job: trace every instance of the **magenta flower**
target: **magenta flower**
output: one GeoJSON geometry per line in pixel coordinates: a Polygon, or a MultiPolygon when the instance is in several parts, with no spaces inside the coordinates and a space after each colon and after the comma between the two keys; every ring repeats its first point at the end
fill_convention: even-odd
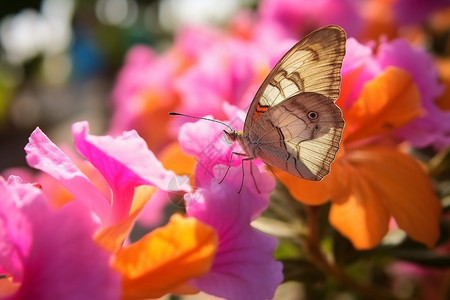
{"type": "Polygon", "coordinates": [[[44,135],[40,129],[36,129],[30,137],[30,143],[26,146],[27,160],[30,165],[51,175],[65,187],[73,195],[76,200],[81,202],[93,212],[100,220],[103,225],[108,225],[118,222],[129,215],[135,187],[142,185],[151,185],[166,190],[180,190],[189,191],[190,187],[186,184],[177,184],[187,180],[177,176],[171,171],[167,171],[149,149],[143,139],[139,137],[135,131],[126,132],[116,138],[108,136],[94,136],[89,134],[87,122],[74,123],[72,128],[77,150],[82,155],[101,173],[111,189],[111,195],[105,195],[100,192],[89,179],[65,154],[44,135]]]}
{"type": "MultiPolygon", "coordinates": [[[[257,165],[253,165],[251,171],[249,162],[244,163],[244,179],[239,162],[243,157],[233,159],[233,165],[222,183],[218,183],[223,175],[233,148],[222,137],[223,125],[201,120],[195,123],[188,123],[183,126],[180,133],[180,143],[187,152],[197,157],[198,161],[195,174],[196,185],[203,187],[195,192],[185,195],[187,216],[194,217],[211,226],[216,230],[219,237],[219,246],[211,270],[205,275],[190,281],[192,285],[207,293],[228,299],[269,299],[273,297],[276,288],[283,280],[281,263],[274,260],[273,255],[277,243],[275,238],[266,235],[251,227],[250,223],[255,219],[267,208],[270,193],[274,188],[274,179],[265,172],[260,172],[257,165]],[[242,182],[242,191],[238,193],[242,182]]],[[[243,114],[234,107],[226,106],[224,110],[231,114],[243,114]]],[[[234,124],[238,127],[243,125],[237,120],[234,124]]]]}
{"type": "Polygon", "coordinates": [[[149,76],[153,73],[149,70],[157,63],[157,55],[148,47],[139,45],[131,48],[127,54],[123,67],[117,77],[115,86],[112,95],[112,103],[117,113],[113,115],[110,131],[111,134],[121,134],[123,131],[133,127],[134,123],[141,112],[140,109],[136,109],[138,103],[142,101],[139,97],[144,97],[145,92],[143,87],[148,86],[148,88],[156,88],[157,85],[161,86],[161,90],[167,87],[163,82],[170,68],[160,68],[161,71],[166,70],[165,74],[159,74],[159,76],[149,76]]]}
{"type": "Polygon", "coordinates": [[[423,147],[431,145],[440,148],[450,144],[450,113],[439,109],[435,102],[442,93],[444,89],[439,83],[438,78],[438,72],[430,55],[424,50],[420,48],[413,48],[405,39],[396,39],[392,41],[381,43],[375,54],[374,49],[374,45],[361,45],[355,39],[349,38],[347,44],[347,55],[344,60],[342,74],[345,76],[352,72],[357,72],[358,76],[350,94],[345,104],[347,108],[352,106],[363,88],[365,83],[374,78],[388,67],[393,66],[406,70],[410,73],[420,93],[423,115],[395,132],[395,136],[401,140],[406,140],[416,147],[423,147]]]}
{"type": "MultiPolygon", "coordinates": [[[[219,237],[219,246],[211,269],[207,274],[195,279],[191,280],[191,284],[203,291],[210,294],[228,299],[271,299],[277,287],[282,281],[282,264],[273,259],[273,253],[277,244],[276,239],[262,233],[251,227],[250,222],[256,218],[268,205],[268,195],[274,187],[274,181],[266,174],[261,174],[255,167],[252,173],[261,193],[256,190],[255,185],[251,176],[246,176],[244,186],[241,193],[237,194],[240,184],[241,172],[240,167],[231,169],[225,181],[220,184],[216,181],[212,182],[208,189],[202,189],[193,194],[187,194],[186,198],[187,204],[187,215],[195,218],[215,228],[219,237]]],[[[250,168],[246,166],[246,174],[250,174],[250,168]]]]}
{"type": "Polygon", "coordinates": [[[404,25],[408,25],[421,24],[427,21],[430,15],[442,9],[448,8],[450,4],[449,1],[437,0],[430,0],[426,1],[420,0],[398,0],[394,2],[394,6],[395,18],[397,22],[404,25]]]}
{"type": "Polygon", "coordinates": [[[362,18],[358,11],[360,4],[353,0],[343,0],[339,1],[327,0],[305,1],[290,0],[263,0],[258,11],[262,23],[268,23],[275,27],[280,27],[284,31],[286,36],[297,38],[308,32],[313,28],[318,28],[325,25],[336,24],[344,28],[349,36],[357,36],[362,28],[362,18]]]}
{"type": "MultiPolygon", "coordinates": [[[[230,144],[223,135],[222,131],[224,127],[223,125],[202,120],[192,123],[186,123],[181,127],[179,141],[184,152],[197,158],[197,163],[195,169],[195,174],[196,186],[201,187],[209,186],[210,182],[214,177],[214,168],[217,164],[221,164],[225,167],[228,163],[231,153],[235,149],[239,149],[237,144],[230,144]],[[208,122],[206,127],[204,122],[208,122]],[[200,138],[201,136],[208,138],[200,138]]],[[[237,166],[240,160],[235,156],[232,162],[232,166],[237,166]]]]}
{"type": "MultiPolygon", "coordinates": [[[[90,213],[79,203],[73,202],[57,210],[49,206],[40,189],[30,184],[22,184],[18,177],[10,177],[7,183],[0,177],[0,194],[2,198],[0,205],[2,242],[0,248],[0,273],[10,275],[11,294],[0,299],[16,300],[23,299],[69,299],[73,300],[96,299],[120,299],[120,275],[109,267],[110,254],[93,240],[92,236],[97,226],[90,213]]],[[[9,279],[4,277],[3,284],[9,279]]]]}
{"type": "Polygon", "coordinates": [[[174,45],[175,51],[183,53],[183,54],[189,62],[195,62],[201,59],[202,56],[222,41],[223,41],[226,36],[221,32],[217,29],[211,27],[201,26],[193,26],[191,27],[182,27],[176,37],[175,43],[174,45]]]}
{"type": "Polygon", "coordinates": [[[175,134],[171,136],[167,129],[170,119],[166,112],[175,108],[178,103],[178,97],[174,88],[174,78],[184,62],[182,57],[176,53],[169,52],[159,56],[150,48],[142,45],[139,45],[132,48],[127,54],[124,65],[118,75],[116,81],[112,94],[112,102],[115,112],[111,120],[109,133],[114,136],[119,135],[124,131],[132,129],[138,130],[142,136],[147,142],[152,151],[158,151],[177,136],[175,134]],[[149,125],[148,119],[152,119],[152,124],[158,124],[158,131],[154,127],[149,125]]]}
{"type": "MultiPolygon", "coordinates": [[[[179,141],[182,148],[185,153],[196,157],[197,161],[195,169],[195,181],[197,187],[207,187],[215,177],[215,172],[219,172],[222,174],[216,174],[221,179],[230,162],[231,155],[232,151],[242,153],[243,151],[238,143],[233,143],[227,140],[223,133],[223,129],[228,130],[225,126],[217,123],[203,120],[185,124],[181,127],[180,132],[179,141]]],[[[226,122],[232,129],[241,130],[243,126],[243,121],[245,118],[245,113],[241,110],[234,106],[224,103],[223,110],[231,121],[226,122]]],[[[243,157],[234,155],[231,162],[231,166],[239,166],[243,157]]],[[[265,166],[260,159],[256,159],[252,162],[258,167],[263,167],[265,166]]]]}
{"type": "MultiPolygon", "coordinates": [[[[269,65],[268,55],[263,48],[259,47],[257,43],[241,40],[237,38],[222,38],[208,48],[203,50],[202,54],[193,66],[176,79],[176,88],[181,98],[181,104],[178,110],[185,113],[198,116],[210,114],[217,118],[221,119],[225,117],[222,107],[223,103],[227,103],[238,106],[242,109],[246,109],[258,87],[259,82],[262,78],[261,74],[266,75],[269,65]]],[[[193,42],[185,39],[185,43],[191,43],[193,42]]],[[[184,49],[188,46],[181,45],[184,49]]]]}

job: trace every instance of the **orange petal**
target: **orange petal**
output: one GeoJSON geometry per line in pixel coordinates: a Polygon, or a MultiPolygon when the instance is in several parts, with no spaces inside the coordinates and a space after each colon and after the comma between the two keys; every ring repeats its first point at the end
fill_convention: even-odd
{"type": "Polygon", "coordinates": [[[15,282],[12,277],[9,277],[5,275],[2,275],[2,277],[0,280],[0,297],[3,299],[8,299],[18,298],[12,295],[18,291],[20,287],[20,283],[19,282],[15,282]]]}
{"type": "Polygon", "coordinates": [[[137,242],[118,251],[113,261],[113,267],[123,275],[123,299],[143,299],[160,297],[175,290],[179,291],[187,280],[205,274],[210,268],[217,248],[218,238],[214,229],[193,218],[185,218],[179,215],[174,215],[166,226],[153,231],[137,242]]]}
{"type": "Polygon", "coordinates": [[[329,174],[324,177],[321,181],[313,181],[305,180],[289,174],[277,168],[271,167],[272,171],[280,182],[283,183],[293,197],[300,202],[310,205],[320,205],[332,199],[337,202],[342,198],[344,194],[348,193],[349,187],[349,179],[346,175],[346,170],[342,160],[339,158],[343,156],[343,149],[341,149],[336,159],[333,163],[329,174]]]}
{"type": "Polygon", "coordinates": [[[388,148],[374,147],[370,147],[370,155],[368,151],[354,151],[351,158],[352,162],[364,176],[376,189],[376,195],[373,195],[388,209],[390,213],[395,219],[399,227],[407,232],[412,239],[425,244],[429,247],[433,247],[439,236],[439,222],[442,208],[440,201],[434,192],[431,181],[417,162],[409,156],[400,152],[388,148]]]}
{"type": "Polygon", "coordinates": [[[183,175],[193,175],[194,171],[196,160],[193,156],[188,155],[183,152],[179,143],[177,142],[173,142],[164,149],[159,156],[160,160],[166,169],[171,170],[178,174],[183,175]]]}
{"type": "MultiPolygon", "coordinates": [[[[122,247],[124,241],[127,237],[142,209],[152,195],[156,190],[156,188],[149,186],[140,186],[135,189],[135,193],[132,204],[130,215],[120,222],[109,227],[103,229],[96,234],[95,239],[102,246],[112,252],[116,251],[122,247]]],[[[196,159],[183,153],[178,142],[174,142],[165,148],[160,155],[161,161],[166,169],[172,170],[179,174],[193,174],[196,159]]]]}
{"type": "Polygon", "coordinates": [[[152,88],[147,89],[143,89],[134,95],[135,99],[133,122],[127,126],[131,128],[137,128],[140,134],[146,141],[150,149],[155,152],[160,151],[166,144],[172,140],[168,131],[170,121],[172,120],[168,112],[174,110],[180,100],[170,91],[163,90],[152,88]],[[158,124],[158,126],[149,126],[149,120],[151,120],[152,124],[158,124]]]}
{"type": "Polygon", "coordinates": [[[128,236],[133,226],[136,219],[137,219],[143,208],[152,195],[156,190],[156,188],[152,186],[147,186],[143,185],[136,188],[130,212],[130,215],[119,222],[111,226],[103,228],[97,232],[94,238],[98,244],[99,244],[109,251],[114,252],[121,248],[125,240],[128,236]]]}
{"type": "Polygon", "coordinates": [[[446,58],[447,59],[442,59],[437,58],[436,60],[437,64],[436,64],[439,70],[440,79],[445,88],[444,91],[440,97],[436,100],[436,104],[441,110],[449,112],[450,110],[450,59],[446,58]]]}
{"type": "Polygon", "coordinates": [[[404,70],[394,67],[388,67],[384,72],[374,79],[365,84],[359,98],[350,109],[345,116],[347,125],[345,139],[344,143],[346,144],[363,139],[377,136],[389,133],[411,121],[422,113],[420,105],[420,94],[410,74],[404,70]]]}
{"type": "Polygon", "coordinates": [[[361,34],[360,39],[365,41],[378,40],[382,36],[389,40],[390,40],[398,36],[398,26],[396,21],[393,7],[396,1],[386,0],[370,0],[364,1],[364,5],[360,7],[362,15],[364,19],[363,23],[364,25],[361,30],[361,34]]]}
{"type": "Polygon", "coordinates": [[[365,249],[372,248],[379,244],[383,237],[387,232],[390,215],[383,203],[378,199],[378,195],[375,188],[370,181],[361,174],[358,169],[354,169],[350,167],[346,171],[352,180],[351,192],[346,200],[339,203],[333,203],[329,214],[330,223],[343,235],[348,238],[357,249],[365,249]]]}

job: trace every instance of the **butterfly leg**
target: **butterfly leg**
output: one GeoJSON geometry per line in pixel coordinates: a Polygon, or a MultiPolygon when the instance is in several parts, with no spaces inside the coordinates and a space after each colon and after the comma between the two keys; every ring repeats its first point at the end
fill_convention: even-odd
{"type": "Polygon", "coordinates": [[[251,160],[255,159],[253,157],[248,157],[243,159],[241,164],[242,170],[242,179],[240,188],[238,192],[239,193],[240,193],[243,187],[244,175],[245,175],[244,170],[244,161],[249,161],[250,163],[250,173],[253,179],[255,187],[259,194],[260,193],[261,193],[256,182],[255,178],[253,174],[253,165],[251,162],[251,160]]]}
{"type": "MultiPolygon", "coordinates": [[[[234,152],[232,152],[230,156],[229,164],[227,169],[223,177],[219,182],[219,184],[223,182],[231,167],[231,165],[233,154],[236,155],[240,156],[244,156],[248,157],[248,155],[244,153],[234,152]]],[[[242,189],[242,186],[241,187],[242,189]]]]}
{"type": "MultiPolygon", "coordinates": [[[[246,153],[232,152],[230,157],[229,164],[225,173],[221,180],[220,179],[219,184],[223,182],[231,167],[231,164],[233,155],[244,156],[246,156],[246,158],[242,159],[241,165],[242,169],[242,179],[239,191],[237,192],[240,193],[243,187],[243,183],[245,174],[244,169],[244,161],[249,161],[253,160],[254,159],[253,157],[249,157],[246,153]]],[[[260,192],[255,179],[253,175],[253,164],[250,162],[250,172],[252,176],[255,186],[258,192],[259,194],[260,192]]]]}

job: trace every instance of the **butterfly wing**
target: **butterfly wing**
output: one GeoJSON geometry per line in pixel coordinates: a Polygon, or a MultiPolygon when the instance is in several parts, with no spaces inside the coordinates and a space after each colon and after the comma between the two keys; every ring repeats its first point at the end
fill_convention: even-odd
{"type": "Polygon", "coordinates": [[[244,135],[247,135],[249,129],[258,117],[276,105],[295,95],[305,92],[313,92],[321,94],[335,101],[338,97],[340,92],[341,72],[342,61],[345,54],[345,49],[346,35],[344,31],[341,27],[334,25],[330,25],[321,28],[309,34],[290,49],[281,59],[269,74],[257,92],[250,106],[244,125],[244,135]]]}
{"type": "Polygon", "coordinates": [[[338,151],[344,125],[341,111],[330,98],[316,93],[305,92],[290,98],[273,107],[256,120],[251,128],[247,137],[243,137],[244,148],[254,149],[254,156],[259,156],[267,164],[283,170],[295,176],[311,180],[320,180],[329,172],[330,166],[338,151]]]}

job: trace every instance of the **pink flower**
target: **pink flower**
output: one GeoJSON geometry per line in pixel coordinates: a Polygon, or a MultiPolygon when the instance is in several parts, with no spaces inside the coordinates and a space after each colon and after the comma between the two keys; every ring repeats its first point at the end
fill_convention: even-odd
{"type": "Polygon", "coordinates": [[[112,94],[112,100],[114,109],[114,113],[111,121],[109,134],[114,135],[118,135],[127,130],[134,129],[140,132],[141,136],[147,141],[149,146],[152,151],[158,151],[177,136],[171,136],[168,130],[168,125],[171,120],[167,112],[174,109],[178,103],[178,97],[173,86],[173,79],[179,70],[184,64],[184,58],[177,53],[173,52],[169,52],[159,57],[151,48],[141,45],[132,48],[128,53],[123,66],[117,77],[115,85],[112,94]],[[158,124],[157,128],[148,124],[151,119],[153,124],[158,124]]]}
{"type": "Polygon", "coordinates": [[[436,12],[440,9],[444,9],[449,7],[450,3],[448,1],[436,0],[423,1],[421,0],[398,0],[394,2],[394,10],[396,17],[396,22],[406,25],[421,24],[427,21],[431,14],[436,12]]]}
{"type": "Polygon", "coordinates": [[[207,53],[221,41],[222,41],[228,37],[224,33],[217,29],[209,27],[193,26],[181,28],[179,32],[176,37],[174,45],[174,51],[182,53],[187,59],[191,64],[196,62],[201,59],[204,54],[207,53]]]}
{"type": "MultiPolygon", "coordinates": [[[[211,270],[206,274],[198,278],[191,280],[191,284],[203,291],[210,294],[228,299],[271,299],[277,287],[282,281],[282,264],[273,260],[273,253],[277,244],[276,239],[262,233],[251,227],[250,222],[260,214],[268,205],[268,195],[274,186],[274,182],[268,175],[259,173],[255,168],[253,175],[261,193],[256,190],[252,177],[246,175],[244,187],[241,192],[237,194],[240,184],[241,168],[232,168],[223,183],[212,182],[208,189],[199,190],[195,193],[186,195],[188,216],[194,217],[216,229],[219,236],[219,246],[211,270]]],[[[250,168],[246,166],[245,170],[249,175],[250,168]]]]}
{"type": "Polygon", "coordinates": [[[423,115],[395,132],[395,136],[400,140],[406,140],[416,147],[422,147],[433,145],[439,148],[450,144],[450,113],[439,109],[436,103],[436,101],[443,91],[443,86],[440,85],[438,79],[438,72],[430,55],[420,48],[413,48],[405,39],[396,39],[392,41],[381,43],[375,53],[373,44],[365,45],[360,44],[354,39],[350,38],[347,42],[347,54],[344,60],[342,72],[344,77],[349,76],[353,73],[357,75],[355,82],[352,82],[352,89],[344,106],[349,107],[356,101],[358,96],[366,83],[374,78],[387,68],[393,66],[401,68],[409,72],[418,88],[421,96],[421,102],[423,110],[423,115]]]}
{"type": "Polygon", "coordinates": [[[361,23],[361,16],[358,11],[358,5],[357,1],[351,0],[338,1],[328,0],[304,1],[292,0],[264,0],[260,5],[258,12],[262,23],[268,23],[275,27],[280,26],[287,36],[297,38],[309,32],[313,28],[318,28],[325,25],[334,24],[342,26],[346,31],[349,36],[357,36],[362,28],[361,23]]]}
{"type": "MultiPolygon", "coordinates": [[[[11,168],[2,173],[3,178],[7,178],[12,175],[20,177],[23,182],[32,183],[36,182],[45,187],[42,191],[45,196],[51,203],[54,207],[59,207],[73,200],[74,196],[59,182],[49,174],[44,172],[34,172],[29,168],[11,168]]],[[[77,167],[81,170],[83,174],[87,176],[92,183],[101,194],[106,195],[110,195],[110,189],[108,185],[97,169],[94,168],[91,163],[84,159],[71,147],[61,143],[58,147],[68,158],[77,167]]]]}
{"type": "Polygon", "coordinates": [[[11,284],[11,293],[1,299],[99,299],[120,299],[120,275],[109,267],[110,254],[91,239],[97,226],[91,216],[80,203],[74,202],[69,204],[58,210],[49,206],[47,200],[39,189],[30,184],[22,184],[18,177],[10,177],[7,183],[0,177],[0,194],[2,198],[0,202],[1,226],[2,243],[0,247],[0,273],[12,276],[10,283],[7,278],[2,279],[3,284],[11,284]]]}
{"type": "MultiPolygon", "coordinates": [[[[239,162],[243,157],[235,157],[231,168],[222,183],[218,183],[227,167],[231,151],[238,149],[237,142],[233,147],[222,138],[224,126],[216,123],[201,120],[195,123],[183,125],[180,134],[180,143],[187,152],[197,157],[198,161],[196,169],[196,185],[203,187],[195,192],[185,195],[187,216],[194,217],[216,229],[219,237],[219,246],[211,270],[204,275],[189,282],[197,288],[210,294],[229,299],[268,299],[272,298],[276,288],[282,282],[281,264],[273,259],[273,253],[277,244],[275,238],[267,236],[251,227],[250,223],[266,209],[269,201],[269,194],[274,188],[274,179],[265,172],[261,173],[257,165],[250,166],[249,162],[244,163],[243,170],[239,162]],[[242,182],[242,191],[238,193],[242,182]]],[[[224,110],[231,114],[242,114],[242,112],[231,106],[225,106],[224,110]]],[[[242,121],[235,121],[237,126],[242,121]]]]}
{"type": "MultiPolygon", "coordinates": [[[[232,156],[232,152],[243,153],[243,151],[238,143],[233,143],[227,140],[223,133],[223,130],[229,130],[226,126],[218,123],[204,120],[200,120],[196,122],[183,124],[180,130],[179,142],[184,152],[197,158],[197,164],[195,170],[195,182],[197,187],[209,186],[212,179],[215,178],[215,171],[221,171],[223,175],[230,163],[232,157],[231,166],[238,166],[244,157],[236,155],[232,156]]],[[[243,121],[245,118],[245,113],[236,107],[225,103],[223,106],[224,111],[231,120],[224,123],[236,130],[241,130],[243,126],[243,121]]],[[[256,159],[252,162],[258,167],[263,167],[264,165],[260,159],[256,159]]]]}
{"type": "MultiPolygon", "coordinates": [[[[73,124],[73,132],[76,148],[99,172],[110,187],[110,196],[103,195],[94,185],[85,174],[81,172],[69,158],[38,129],[34,131],[26,148],[28,161],[30,165],[49,173],[73,194],[75,199],[60,209],[76,205],[83,208],[96,223],[95,229],[87,237],[113,253],[109,262],[111,268],[118,271],[122,276],[118,285],[123,299],[144,299],[161,296],[176,291],[183,292],[178,288],[189,279],[199,276],[208,271],[212,263],[217,245],[217,236],[213,228],[192,218],[185,218],[179,215],[174,216],[170,219],[169,224],[148,233],[137,242],[124,246],[124,242],[127,238],[135,221],[149,197],[143,198],[140,188],[160,189],[175,191],[191,191],[190,186],[186,182],[187,178],[177,176],[171,171],[167,171],[148,148],[145,142],[133,131],[126,132],[115,138],[108,136],[94,136],[89,134],[87,121],[73,124]],[[173,270],[174,265],[180,266],[180,269],[173,270]],[[183,238],[177,236],[181,231],[183,238]]],[[[54,223],[54,229],[59,227],[54,223]]]]}
{"type": "Polygon", "coordinates": [[[217,118],[222,119],[225,115],[222,109],[223,103],[235,105],[242,109],[246,109],[256,91],[258,86],[268,70],[269,66],[269,57],[265,51],[257,43],[241,40],[237,38],[225,37],[223,39],[216,42],[207,49],[203,49],[202,55],[198,59],[194,65],[175,80],[176,88],[181,98],[181,104],[177,111],[196,116],[212,115],[217,118]]]}
{"type": "Polygon", "coordinates": [[[143,139],[139,137],[135,131],[126,132],[116,138],[108,136],[94,136],[89,134],[87,121],[73,124],[73,133],[77,150],[82,155],[100,172],[110,187],[112,195],[103,195],[69,158],[38,129],[34,131],[26,148],[28,164],[50,174],[70,191],[76,200],[81,202],[91,210],[94,214],[98,216],[102,224],[109,225],[123,219],[129,215],[135,188],[141,185],[152,185],[165,190],[183,190],[188,191],[189,187],[185,184],[178,186],[178,182],[182,182],[185,179],[177,177],[172,171],[167,171],[148,148],[143,139]]]}
{"type": "Polygon", "coordinates": [[[144,46],[136,46],[129,51],[124,65],[118,76],[113,93],[113,101],[115,113],[111,125],[110,133],[114,135],[124,130],[135,129],[142,135],[152,150],[158,153],[173,140],[182,124],[186,123],[187,119],[170,117],[166,114],[171,110],[196,116],[212,115],[220,120],[226,116],[221,107],[225,102],[246,110],[257,89],[269,70],[289,47],[293,45],[294,40],[283,40],[276,34],[271,35],[270,39],[259,31],[246,38],[232,35],[222,31],[196,27],[197,28],[186,28],[177,35],[174,46],[161,55],[156,55],[153,50],[144,46]],[[151,125],[158,123],[156,127],[151,125]]]}

